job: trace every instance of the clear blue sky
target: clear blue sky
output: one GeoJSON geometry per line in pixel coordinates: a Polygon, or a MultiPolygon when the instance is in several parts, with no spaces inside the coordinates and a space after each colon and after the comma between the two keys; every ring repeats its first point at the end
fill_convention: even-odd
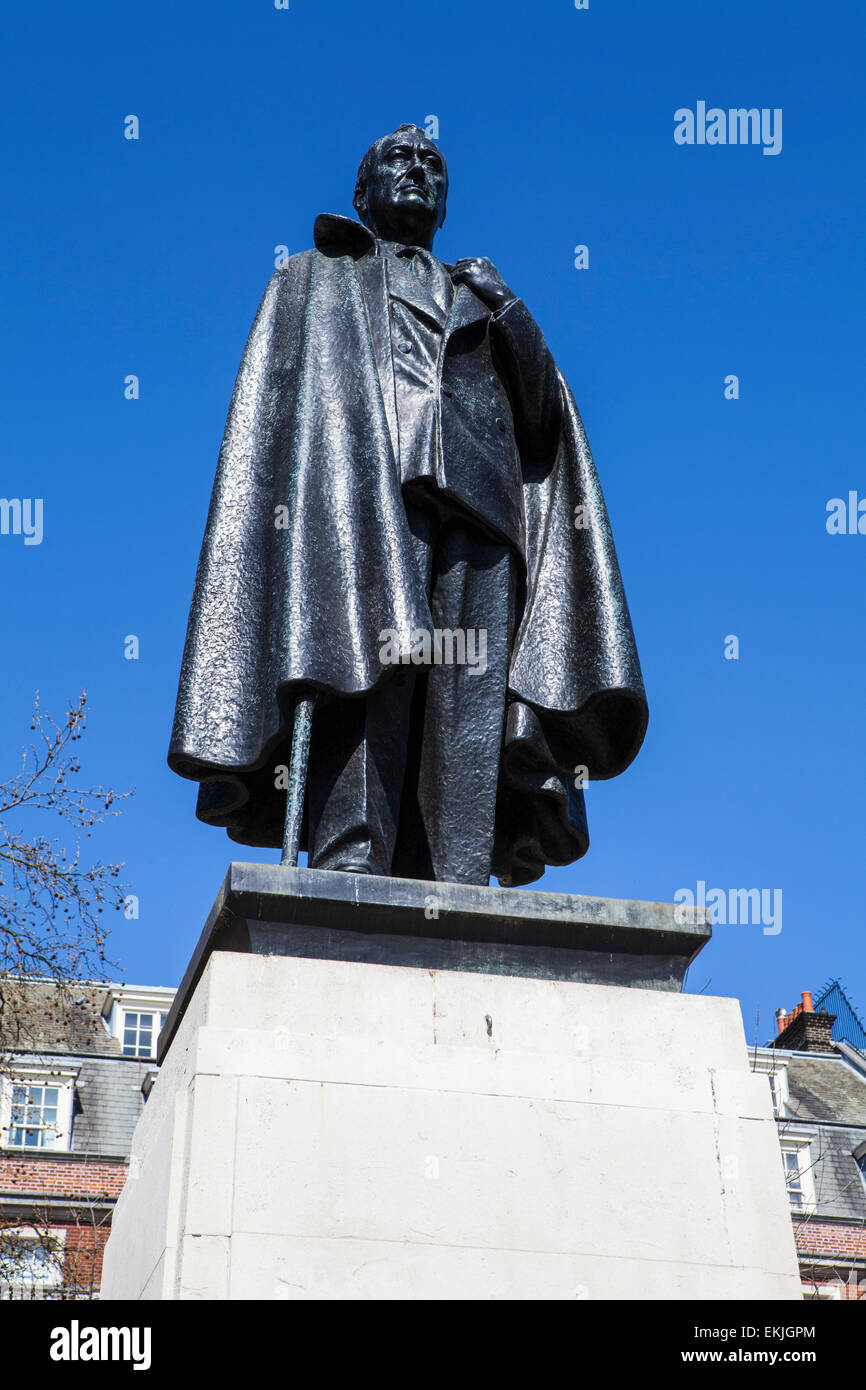
{"type": "Polygon", "coordinates": [[[294,0],[281,12],[270,1],[6,6],[2,23],[2,496],[44,498],[44,540],[38,547],[1,535],[3,676],[0,706],[4,766],[15,769],[35,688],[56,713],[85,686],[92,706],[84,773],[137,794],[97,843],[104,856],[122,858],[142,915],[116,927],[112,948],[132,982],[177,983],[229,861],[245,853],[194,819],[195,790],[164,765],[186,616],[226,408],[246,335],[279,244],[306,249],[317,212],[349,213],[357,161],[372,140],[401,122],[436,115],[451,177],[449,216],[436,247],[444,259],[487,254],[530,305],[579,401],[607,495],[652,708],[646,747],[623,778],[589,789],[591,850],[579,865],[547,873],[545,889],[669,901],[681,886],[781,888],[783,931],[766,936],[759,925],[723,926],[693,968],[688,987],[741,998],[748,1038],[771,1034],[773,1010],[837,974],[864,1007],[864,639],[866,536],[828,536],[826,501],[866,487],[863,440],[864,296],[863,70],[866,11],[861,0],[593,1],[581,12],[568,0],[412,3],[294,0]],[[783,109],[783,150],[674,144],[674,111],[697,104],[783,109]],[[573,269],[574,245],[589,245],[590,269],[573,269]],[[140,376],[140,400],[123,399],[126,374],[140,376]],[[124,660],[124,636],[139,635],[140,660],[124,660]],[[140,117],[140,140],[122,138],[126,115],[140,117]],[[739,636],[740,660],[723,659],[726,635],[739,636]],[[740,400],[724,399],[724,378],[739,376],[740,400]]]}

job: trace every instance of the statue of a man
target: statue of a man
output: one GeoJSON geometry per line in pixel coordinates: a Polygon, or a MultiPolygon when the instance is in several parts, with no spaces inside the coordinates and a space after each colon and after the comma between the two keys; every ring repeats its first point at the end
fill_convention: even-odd
{"type": "Polygon", "coordinates": [[[582,784],[623,772],[643,742],[647,713],[639,663],[603,498],[576,405],[529,310],[484,257],[443,264],[431,248],[445,216],[448,175],[441,151],[422,129],[408,124],[377,141],[361,160],[353,202],[360,221],[324,214],[314,224],[315,248],[287,259],[266,289],[244,353],[228,417],[192,603],[169,760],[174,771],[200,782],[197,815],[245,845],[281,846],[293,725],[299,696],[314,697],[302,834],[311,868],[479,884],[520,885],[581,856],[589,846],[582,784]]]}

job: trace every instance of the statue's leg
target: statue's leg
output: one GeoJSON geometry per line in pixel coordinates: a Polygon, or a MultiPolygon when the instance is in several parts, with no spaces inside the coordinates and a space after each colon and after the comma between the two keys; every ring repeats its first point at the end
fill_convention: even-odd
{"type": "MultiPolygon", "coordinates": [[[[407,666],[369,697],[332,700],[318,707],[314,714],[308,777],[309,843],[308,863],[311,868],[385,875],[392,874],[392,862],[399,821],[417,667],[407,666]]],[[[425,583],[429,583],[436,526],[433,516],[407,508],[417,562],[425,583]]]]}
{"type": "Polygon", "coordinates": [[[392,681],[368,698],[333,700],[315,711],[308,784],[310,828],[309,864],[311,868],[390,875],[399,814],[412,691],[412,680],[401,686],[392,681]]]}
{"type": "Polygon", "coordinates": [[[515,561],[509,546],[491,540],[471,526],[449,525],[442,531],[436,556],[431,603],[434,624],[441,634],[441,661],[429,671],[418,739],[417,774],[407,773],[403,810],[394,861],[394,874],[487,885],[492,869],[497,789],[504,723],[508,672],[514,625],[515,561]]]}

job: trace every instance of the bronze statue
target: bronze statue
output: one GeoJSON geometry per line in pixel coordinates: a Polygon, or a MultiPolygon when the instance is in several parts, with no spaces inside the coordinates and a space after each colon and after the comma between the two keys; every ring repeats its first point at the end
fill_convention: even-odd
{"type": "Polygon", "coordinates": [[[487,885],[491,874],[512,887],[538,879],[547,865],[572,863],[589,847],[582,781],[614,777],[629,765],[642,743],[648,716],[638,658],[603,497],[576,405],[529,310],[484,257],[441,263],[431,249],[445,214],[449,175],[437,145],[417,126],[403,125],[371,146],[359,168],[353,204],[360,220],[324,214],[314,223],[315,248],[293,256],[271,277],[251,331],[230,406],[192,602],[169,759],[173,770],[200,783],[197,814],[242,844],[285,848],[284,863],[306,846],[311,868],[487,885]]]}

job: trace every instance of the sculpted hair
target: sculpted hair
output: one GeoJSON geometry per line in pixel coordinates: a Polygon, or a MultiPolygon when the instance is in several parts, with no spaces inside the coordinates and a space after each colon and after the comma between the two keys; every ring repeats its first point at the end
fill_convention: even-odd
{"type": "MultiPolygon", "coordinates": [[[[386,142],[403,132],[411,132],[419,134],[432,143],[424,129],[412,123],[404,123],[391,132],[381,137],[366,151],[359,165],[353,199],[353,205],[361,220],[365,225],[369,225],[366,210],[366,189],[369,178],[378,161],[381,149],[386,142]]],[[[440,227],[444,223],[447,197],[448,178],[446,162],[440,151],[446,177],[446,190],[440,227]]]]}

